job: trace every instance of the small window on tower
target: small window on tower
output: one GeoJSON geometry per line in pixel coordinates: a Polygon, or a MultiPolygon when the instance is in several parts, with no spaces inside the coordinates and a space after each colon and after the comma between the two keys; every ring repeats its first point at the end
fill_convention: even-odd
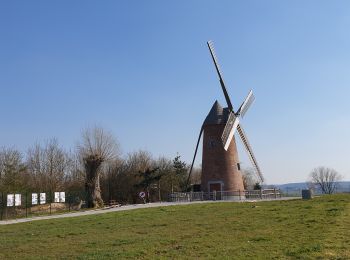
{"type": "Polygon", "coordinates": [[[238,170],[242,170],[240,168],[240,163],[237,163],[237,166],[238,170]]]}
{"type": "Polygon", "coordinates": [[[209,148],[214,148],[216,145],[216,143],[214,139],[210,139],[208,143],[209,148]]]}

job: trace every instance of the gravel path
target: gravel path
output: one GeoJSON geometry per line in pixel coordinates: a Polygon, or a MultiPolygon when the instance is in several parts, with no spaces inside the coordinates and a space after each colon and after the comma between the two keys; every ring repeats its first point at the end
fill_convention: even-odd
{"type": "MultiPolygon", "coordinates": [[[[0,225],[6,225],[20,223],[35,221],[42,220],[62,218],[83,216],[101,214],[112,212],[131,210],[145,208],[163,207],[167,206],[182,205],[194,204],[205,203],[231,202],[252,202],[269,201],[267,200],[246,200],[242,201],[206,201],[184,202],[168,202],[141,204],[128,205],[119,207],[83,211],[54,215],[29,218],[24,218],[0,221],[0,225]]],[[[300,197],[283,197],[285,198],[273,199],[274,200],[283,200],[300,199],[300,197]]]]}

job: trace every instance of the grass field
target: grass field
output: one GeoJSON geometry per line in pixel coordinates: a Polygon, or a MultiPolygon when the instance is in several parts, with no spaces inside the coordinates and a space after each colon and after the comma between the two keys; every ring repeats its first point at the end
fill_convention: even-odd
{"type": "Polygon", "coordinates": [[[286,259],[350,259],[350,195],[333,195],[316,198],[310,201],[295,200],[289,201],[278,201],[251,203],[212,203],[144,209],[73,218],[38,221],[4,226],[0,226],[0,259],[46,259],[50,258],[67,259],[109,259],[132,258],[183,258],[286,259]]]}

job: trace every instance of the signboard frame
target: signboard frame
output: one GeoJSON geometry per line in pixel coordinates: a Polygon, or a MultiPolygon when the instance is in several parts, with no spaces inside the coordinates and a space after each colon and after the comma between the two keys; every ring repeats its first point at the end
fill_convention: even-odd
{"type": "Polygon", "coordinates": [[[21,206],[21,198],[22,198],[21,194],[15,194],[14,204],[15,202],[14,206],[21,206]]]}
{"type": "Polygon", "coordinates": [[[40,205],[46,204],[46,193],[40,193],[39,196],[39,201],[40,205]]]}
{"type": "Polygon", "coordinates": [[[15,202],[15,194],[7,194],[7,207],[13,207],[15,202]]]}
{"type": "Polygon", "coordinates": [[[32,199],[31,204],[34,205],[38,205],[38,193],[32,193],[32,199]]]}

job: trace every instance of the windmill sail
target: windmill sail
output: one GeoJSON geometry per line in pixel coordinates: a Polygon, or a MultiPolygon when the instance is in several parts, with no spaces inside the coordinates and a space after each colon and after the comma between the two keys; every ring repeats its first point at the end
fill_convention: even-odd
{"type": "Polygon", "coordinates": [[[233,107],[231,102],[227,91],[224,83],[223,78],[221,73],[220,68],[218,64],[216,55],[214,49],[213,43],[210,41],[208,41],[207,44],[213,60],[216,70],[218,74],[221,86],[224,93],[225,98],[229,109],[232,111],[233,111],[233,107]]]}
{"type": "Polygon", "coordinates": [[[239,118],[235,116],[235,114],[231,112],[229,115],[228,119],[226,124],[221,138],[224,146],[224,149],[227,151],[228,148],[234,135],[236,129],[239,123],[239,118]]]}
{"type": "Polygon", "coordinates": [[[255,97],[253,93],[251,89],[250,91],[244,102],[243,102],[241,106],[237,112],[237,115],[239,115],[243,118],[245,114],[253,102],[254,102],[255,98],[255,97]]]}
{"type": "Polygon", "coordinates": [[[264,182],[264,178],[261,171],[259,167],[256,159],[254,155],[251,147],[245,134],[243,129],[241,125],[237,125],[237,130],[242,141],[247,152],[248,156],[252,163],[261,182],[264,182]]]}

